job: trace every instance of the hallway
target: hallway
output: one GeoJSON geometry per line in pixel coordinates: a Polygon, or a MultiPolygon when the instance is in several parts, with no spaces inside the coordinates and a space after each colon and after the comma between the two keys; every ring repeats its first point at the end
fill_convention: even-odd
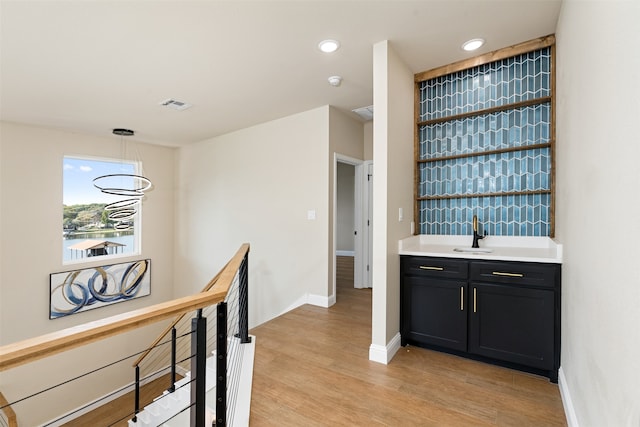
{"type": "Polygon", "coordinates": [[[371,341],[371,289],[354,289],[347,283],[339,282],[336,305],[328,309],[305,305],[251,330],[257,339],[250,423],[252,427],[269,426],[321,426],[334,425],[357,426],[464,426],[475,425],[524,426],[564,426],[566,422],[558,386],[541,377],[415,347],[401,348],[388,366],[368,361],[368,352],[371,341]]]}

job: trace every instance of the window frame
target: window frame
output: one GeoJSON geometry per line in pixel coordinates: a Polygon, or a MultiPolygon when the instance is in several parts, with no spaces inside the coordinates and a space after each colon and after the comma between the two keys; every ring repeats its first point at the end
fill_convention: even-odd
{"type": "MultiPolygon", "coordinates": [[[[137,212],[132,219],[133,224],[130,235],[134,238],[132,251],[88,256],[83,251],[82,255],[67,258],[66,254],[73,250],[68,248],[69,244],[66,244],[64,215],[65,195],[68,190],[66,181],[67,177],[66,170],[69,159],[75,162],[87,161],[92,165],[103,163],[103,170],[93,173],[89,179],[96,193],[96,201],[88,201],[84,203],[74,203],[69,206],[81,204],[91,204],[95,203],[104,204],[112,203],[127,198],[122,196],[108,195],[102,194],[101,190],[93,186],[93,179],[108,174],[120,174],[124,173],[139,175],[142,168],[141,161],[86,155],[71,154],[63,155],[62,166],[62,216],[61,221],[63,230],[61,259],[63,265],[81,265],[100,261],[104,263],[142,255],[142,240],[141,236],[142,224],[142,198],[136,207],[137,212]],[[122,165],[132,167],[132,171],[123,169],[122,165]]],[[[123,233],[123,231],[110,230],[106,233],[123,233]]],[[[116,240],[123,236],[114,236],[116,240]]],[[[103,240],[111,240],[108,236],[103,240]]]]}

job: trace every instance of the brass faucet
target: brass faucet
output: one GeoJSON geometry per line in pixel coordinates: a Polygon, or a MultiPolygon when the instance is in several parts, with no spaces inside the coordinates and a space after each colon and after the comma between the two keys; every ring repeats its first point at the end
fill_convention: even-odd
{"type": "Polygon", "coordinates": [[[486,236],[486,230],[484,236],[478,233],[478,222],[477,215],[473,215],[473,239],[472,248],[479,248],[479,246],[478,241],[482,239],[486,236]]]}

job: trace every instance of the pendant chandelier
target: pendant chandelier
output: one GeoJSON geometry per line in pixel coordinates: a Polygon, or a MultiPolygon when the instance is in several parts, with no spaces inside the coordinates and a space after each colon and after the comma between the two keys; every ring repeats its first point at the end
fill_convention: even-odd
{"type": "MultiPolygon", "coordinates": [[[[152,182],[144,176],[135,174],[118,173],[99,176],[93,179],[93,185],[103,193],[123,197],[123,198],[114,202],[107,204],[104,209],[109,212],[108,218],[115,222],[114,228],[117,230],[127,230],[131,228],[132,220],[138,211],[138,207],[144,196],[144,192],[148,190],[152,187],[152,182]]],[[[116,128],[113,133],[120,136],[123,144],[124,144],[124,136],[130,136],[134,135],[134,131],[128,129],[116,128]]],[[[123,147],[123,158],[124,156],[124,146],[123,147]]]]}

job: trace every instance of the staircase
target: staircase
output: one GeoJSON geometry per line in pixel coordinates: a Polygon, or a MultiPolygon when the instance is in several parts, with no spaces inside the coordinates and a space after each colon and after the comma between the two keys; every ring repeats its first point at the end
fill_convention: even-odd
{"type": "MultiPolygon", "coordinates": [[[[245,427],[249,425],[251,391],[255,346],[255,337],[252,337],[251,343],[240,345],[237,338],[229,339],[229,351],[231,358],[237,358],[239,369],[230,369],[228,373],[227,390],[228,401],[227,416],[227,426],[238,427],[245,427]]],[[[191,373],[187,372],[184,377],[175,383],[175,392],[166,391],[137,414],[136,421],[129,420],[128,427],[190,427],[190,419],[191,389],[190,387],[191,373]]],[[[207,357],[206,366],[206,425],[211,426],[215,420],[216,396],[216,359],[214,351],[211,357],[207,357]]]]}

